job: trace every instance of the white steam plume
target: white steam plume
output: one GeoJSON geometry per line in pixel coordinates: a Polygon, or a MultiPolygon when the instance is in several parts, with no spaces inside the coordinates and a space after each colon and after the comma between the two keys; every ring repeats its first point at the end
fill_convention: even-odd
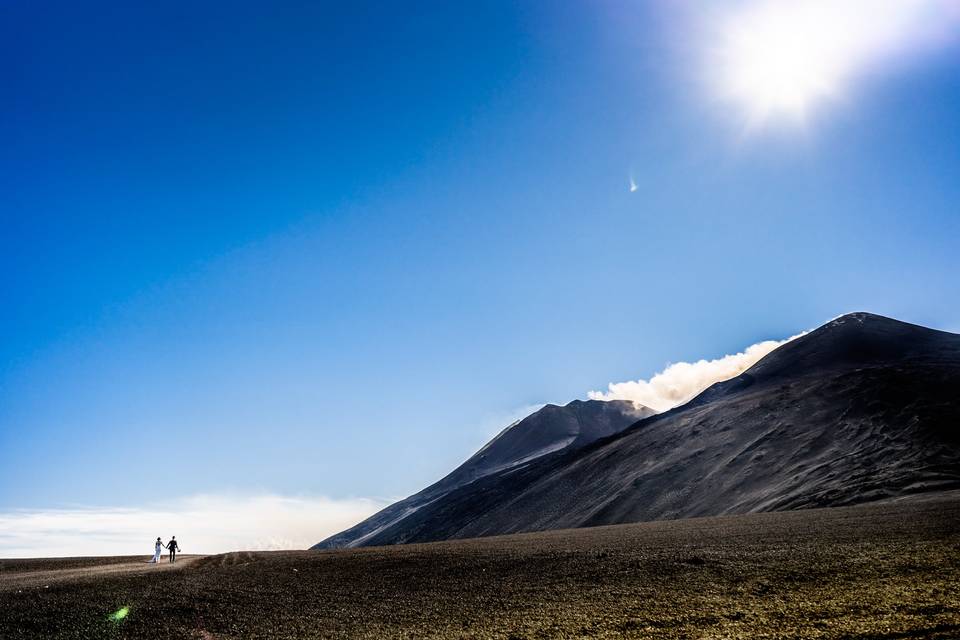
{"type": "Polygon", "coordinates": [[[589,391],[588,398],[598,400],[629,400],[662,412],[685,403],[713,384],[739,375],[776,348],[803,335],[802,333],[782,341],[769,340],[754,344],[739,353],[712,360],[700,360],[696,362],[679,362],[670,364],[662,371],[657,373],[648,380],[643,379],[609,384],[606,392],[589,391]]]}

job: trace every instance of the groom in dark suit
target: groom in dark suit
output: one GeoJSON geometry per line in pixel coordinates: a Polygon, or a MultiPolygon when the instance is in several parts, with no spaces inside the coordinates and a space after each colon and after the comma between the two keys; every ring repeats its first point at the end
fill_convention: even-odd
{"type": "Polygon", "coordinates": [[[175,536],[172,536],[171,540],[167,543],[166,547],[169,551],[169,562],[171,563],[175,562],[176,553],[179,549],[175,536]]]}

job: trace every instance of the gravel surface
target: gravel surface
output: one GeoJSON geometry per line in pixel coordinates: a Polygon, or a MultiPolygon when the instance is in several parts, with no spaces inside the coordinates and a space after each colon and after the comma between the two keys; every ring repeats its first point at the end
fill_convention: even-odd
{"type": "Polygon", "coordinates": [[[176,563],[170,564],[165,556],[156,564],[148,562],[149,558],[145,556],[127,556],[29,559],[17,560],[0,560],[0,591],[7,591],[24,587],[47,586],[54,583],[65,582],[69,583],[95,576],[100,580],[107,575],[123,575],[140,574],[151,575],[161,572],[176,570],[184,568],[203,556],[177,555],[176,563]]]}
{"type": "Polygon", "coordinates": [[[170,571],[115,570],[134,563],[122,558],[0,561],[0,638],[312,638],[316,637],[409,638],[960,638],[960,495],[956,493],[878,505],[635,524],[416,545],[315,552],[234,553],[193,559],[170,571]],[[42,586],[31,582],[30,572],[69,571],[69,577],[42,586]],[[127,607],[127,615],[109,617],[127,607]]]}

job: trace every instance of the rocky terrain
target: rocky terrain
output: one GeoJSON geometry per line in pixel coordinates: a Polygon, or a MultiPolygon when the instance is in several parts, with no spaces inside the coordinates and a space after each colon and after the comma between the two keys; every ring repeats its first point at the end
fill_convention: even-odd
{"type": "Polygon", "coordinates": [[[88,571],[40,585],[28,575],[37,570],[77,569],[77,560],[0,561],[0,638],[61,640],[99,638],[149,639],[458,638],[522,639],[527,638],[691,638],[952,639],[960,637],[960,494],[930,493],[892,503],[598,527],[436,543],[325,551],[237,553],[201,558],[172,570],[124,573],[102,569],[130,559],[101,559],[78,562],[88,571]]]}

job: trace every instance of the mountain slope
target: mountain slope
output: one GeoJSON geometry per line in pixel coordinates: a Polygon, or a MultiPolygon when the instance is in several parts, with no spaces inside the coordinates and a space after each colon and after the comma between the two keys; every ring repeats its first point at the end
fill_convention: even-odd
{"type": "Polygon", "coordinates": [[[386,527],[361,542],[366,545],[424,541],[651,520],[853,504],[921,492],[960,487],[960,336],[859,312],[844,316],[773,351],[739,377],[713,385],[686,405],[640,421],[621,432],[578,449],[546,455],[529,464],[489,474],[445,494],[393,526],[386,527]]]}
{"type": "Polygon", "coordinates": [[[387,529],[402,526],[402,522],[425,506],[439,500],[454,490],[491,474],[505,472],[555,452],[577,450],[601,438],[611,436],[640,419],[654,414],[653,410],[625,401],[582,401],[576,400],[564,406],[548,405],[505,429],[469,459],[441,480],[412,496],[393,504],[355,526],[323,541],[312,548],[334,548],[358,546],[387,529]]]}

